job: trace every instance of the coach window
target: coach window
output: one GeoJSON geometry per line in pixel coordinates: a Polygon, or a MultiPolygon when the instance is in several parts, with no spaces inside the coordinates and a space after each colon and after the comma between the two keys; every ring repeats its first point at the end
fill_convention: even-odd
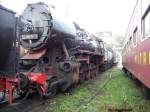
{"type": "Polygon", "coordinates": [[[123,51],[126,52],[126,46],[125,44],[123,51]]]}
{"type": "Polygon", "coordinates": [[[129,39],[129,45],[131,49],[132,47],[132,35],[129,39]]]}
{"type": "Polygon", "coordinates": [[[127,43],[127,53],[129,50],[129,40],[127,43]]]}
{"type": "Polygon", "coordinates": [[[143,28],[143,37],[145,38],[150,37],[150,5],[148,9],[149,10],[147,10],[142,19],[142,23],[143,25],[142,24],[143,28]]]}
{"type": "Polygon", "coordinates": [[[137,35],[138,37],[137,32],[137,27],[136,27],[133,33],[133,42],[135,46],[137,42],[137,35]]]}

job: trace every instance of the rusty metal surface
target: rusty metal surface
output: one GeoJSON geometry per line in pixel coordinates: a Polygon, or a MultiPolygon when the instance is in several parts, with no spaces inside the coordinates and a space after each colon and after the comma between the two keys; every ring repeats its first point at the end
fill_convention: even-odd
{"type": "Polygon", "coordinates": [[[43,50],[31,53],[28,53],[22,57],[20,58],[23,59],[29,59],[27,60],[32,59],[39,59],[46,53],[46,49],[43,50]]]}

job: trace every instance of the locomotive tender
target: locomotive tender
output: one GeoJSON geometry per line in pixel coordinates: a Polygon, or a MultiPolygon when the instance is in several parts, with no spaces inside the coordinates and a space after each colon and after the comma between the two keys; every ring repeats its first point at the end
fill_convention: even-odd
{"type": "MultiPolygon", "coordinates": [[[[17,56],[16,41],[17,43],[16,34],[16,21],[17,21],[15,16],[15,12],[4,7],[0,5],[0,39],[0,52],[1,50],[0,59],[0,96],[3,96],[0,99],[0,101],[4,100],[5,95],[7,91],[5,90],[8,90],[8,95],[9,99],[12,99],[12,94],[11,94],[14,87],[14,83],[18,82],[17,81],[16,79],[17,67],[17,56]]],[[[10,103],[13,101],[9,100],[9,104],[10,103]]]]}
{"type": "Polygon", "coordinates": [[[83,29],[80,28],[80,26],[64,17],[60,17],[60,16],[56,14],[54,9],[41,2],[37,3],[29,4],[21,15],[18,19],[18,23],[16,20],[15,13],[9,10],[4,8],[0,8],[0,11],[5,11],[4,14],[0,12],[0,17],[4,18],[3,21],[0,21],[0,32],[0,39],[2,43],[8,43],[6,44],[0,44],[0,48],[3,53],[0,57],[0,70],[2,71],[0,74],[0,94],[3,94],[4,97],[8,92],[8,100],[11,105],[13,98],[13,93],[15,92],[22,97],[26,97],[29,93],[34,92],[39,93],[41,97],[47,98],[51,97],[55,95],[58,89],[62,91],[66,91],[71,87],[76,84],[81,83],[92,78],[97,75],[98,71],[103,69],[104,65],[112,65],[113,51],[105,47],[103,41],[93,35],[88,33],[83,29]],[[19,32],[18,39],[15,32],[19,32]],[[2,30],[6,27],[6,31],[2,30]],[[11,22],[8,20],[12,18],[11,22]],[[16,24],[18,24],[18,30],[17,28],[16,24]],[[108,51],[110,53],[104,53],[108,51]],[[17,52],[20,51],[20,54],[17,52]]]}
{"type": "Polygon", "coordinates": [[[124,48],[122,52],[122,58],[123,70],[130,76],[135,77],[133,78],[141,82],[143,87],[144,93],[147,99],[150,95],[150,76],[149,74],[150,70],[149,71],[150,64],[150,49],[149,45],[150,41],[150,1],[148,0],[137,0],[132,16],[128,26],[127,31],[125,37],[124,43],[124,48]]]}

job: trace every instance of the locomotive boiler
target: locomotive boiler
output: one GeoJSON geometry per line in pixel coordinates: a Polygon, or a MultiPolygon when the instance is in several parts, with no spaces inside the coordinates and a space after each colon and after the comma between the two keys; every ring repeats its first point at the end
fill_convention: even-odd
{"type": "Polygon", "coordinates": [[[100,66],[103,62],[104,52],[103,47],[103,41],[100,39],[93,39],[83,30],[71,21],[64,17],[60,17],[55,11],[54,9],[41,2],[33,4],[29,4],[21,15],[19,19],[20,21],[19,26],[20,36],[19,38],[21,46],[26,49],[26,53],[21,57],[19,62],[22,76],[24,77],[23,83],[21,87],[23,94],[27,94],[30,90],[36,91],[43,97],[50,97],[56,94],[57,90],[65,91],[73,85],[79,83],[81,83],[91,78],[96,75],[98,70],[100,66]],[[95,43],[95,46],[92,44],[95,43]]]}
{"type": "Polygon", "coordinates": [[[56,39],[61,41],[64,38],[75,38],[76,32],[74,26],[71,21],[64,17],[59,17],[58,13],[57,15],[54,9],[41,2],[40,3],[34,4],[29,4],[20,17],[21,21],[22,23],[23,21],[21,32],[21,40],[20,38],[21,43],[25,48],[34,50],[38,50],[42,48],[52,41],[50,40],[58,37],[60,38],[56,39]]]}

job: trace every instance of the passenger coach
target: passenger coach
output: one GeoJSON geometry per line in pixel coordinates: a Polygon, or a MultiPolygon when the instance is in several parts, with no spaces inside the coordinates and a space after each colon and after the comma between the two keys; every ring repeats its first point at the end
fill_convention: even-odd
{"type": "Polygon", "coordinates": [[[139,80],[142,85],[146,98],[150,98],[150,1],[148,0],[137,0],[134,10],[129,23],[125,37],[124,42],[124,46],[122,54],[122,58],[123,60],[122,62],[123,66],[123,70],[125,70],[129,76],[132,76],[133,78],[139,80]]]}

